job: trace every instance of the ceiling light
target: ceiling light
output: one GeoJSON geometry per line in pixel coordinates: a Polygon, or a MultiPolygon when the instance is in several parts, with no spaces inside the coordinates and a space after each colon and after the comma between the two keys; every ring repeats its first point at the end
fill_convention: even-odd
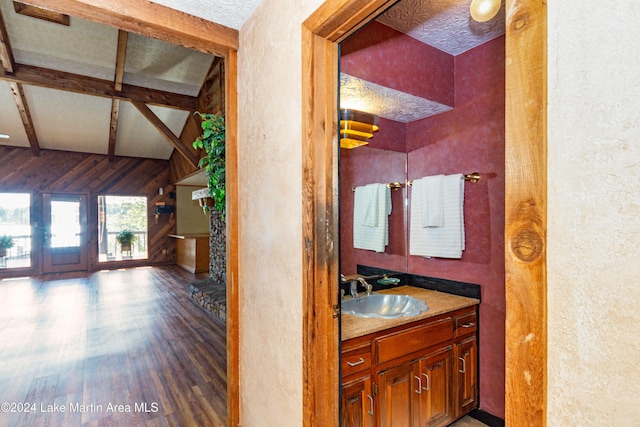
{"type": "Polygon", "coordinates": [[[499,10],[501,6],[501,0],[472,0],[470,7],[470,12],[471,16],[475,21],[480,22],[486,22],[495,17],[499,10]]]}
{"type": "Polygon", "coordinates": [[[375,115],[364,112],[351,109],[340,109],[340,147],[350,149],[363,145],[367,145],[369,140],[379,128],[379,117],[375,115]]]}
{"type": "Polygon", "coordinates": [[[8,134],[0,133],[0,139],[8,139],[11,137],[8,134]]]}

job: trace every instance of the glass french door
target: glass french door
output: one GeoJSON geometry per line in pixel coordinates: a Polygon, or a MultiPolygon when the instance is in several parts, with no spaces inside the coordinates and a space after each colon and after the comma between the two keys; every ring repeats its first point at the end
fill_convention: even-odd
{"type": "Polygon", "coordinates": [[[45,193],[43,199],[43,273],[78,271],[88,270],[87,215],[87,196],[83,194],[52,194],[45,193]]]}

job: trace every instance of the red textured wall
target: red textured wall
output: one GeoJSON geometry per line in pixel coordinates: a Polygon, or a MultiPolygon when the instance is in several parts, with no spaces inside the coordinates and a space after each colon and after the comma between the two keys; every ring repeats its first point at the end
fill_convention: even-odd
{"type": "MultiPolygon", "coordinates": [[[[403,135],[406,148],[408,179],[437,174],[480,172],[483,177],[478,183],[465,183],[465,225],[466,247],[461,260],[408,256],[406,269],[409,273],[475,283],[481,285],[482,301],[480,309],[480,408],[504,419],[504,368],[505,302],[504,259],[504,154],[505,125],[504,36],[455,57],[448,56],[439,64],[422,62],[424,56],[415,53],[415,40],[403,40],[403,48],[398,48],[402,38],[393,30],[386,31],[381,24],[375,23],[376,28],[371,47],[365,49],[366,41],[362,39],[341,51],[349,56],[341,59],[341,71],[387,86],[384,82],[392,80],[395,88],[414,94],[423,89],[406,89],[418,77],[424,79],[434,66],[438,74],[447,74],[444,70],[448,67],[455,86],[450,86],[449,92],[454,110],[408,124],[386,121],[381,123],[381,130],[371,141],[369,147],[399,147],[387,145],[387,138],[397,139],[403,135]],[[394,73],[394,77],[379,77],[370,65],[372,57],[377,59],[379,72],[394,73]],[[394,41],[386,43],[380,40],[382,34],[391,34],[394,41]],[[411,71],[415,76],[397,76],[399,69],[411,71]],[[394,137],[382,132],[386,125],[394,132],[394,137]],[[382,45],[384,55],[374,53],[382,45]],[[363,65],[358,65],[356,58],[363,59],[363,65]],[[358,70],[366,70],[365,76],[358,70]]],[[[368,154],[376,148],[360,148],[353,150],[341,150],[341,268],[350,269],[344,274],[352,274],[356,264],[405,271],[399,251],[382,254],[352,249],[351,229],[353,202],[352,186],[381,181],[380,172],[390,174],[391,162],[386,156],[368,154]]],[[[404,217],[390,218],[391,230],[396,230],[408,220],[404,217]]],[[[393,201],[393,210],[405,210],[398,191],[393,201]]]]}
{"type": "Polygon", "coordinates": [[[453,60],[452,56],[420,42],[415,39],[379,23],[375,20],[340,44],[340,71],[380,85],[449,105],[453,105],[454,100],[453,60]]]}
{"type": "Polygon", "coordinates": [[[477,183],[466,182],[464,208],[466,247],[461,260],[409,256],[407,270],[411,273],[481,284],[482,300],[480,311],[480,371],[481,409],[504,418],[504,374],[505,298],[504,261],[504,151],[505,129],[504,37],[502,37],[455,57],[455,107],[452,111],[407,124],[407,139],[409,179],[438,174],[480,172],[483,178],[477,183]]]}

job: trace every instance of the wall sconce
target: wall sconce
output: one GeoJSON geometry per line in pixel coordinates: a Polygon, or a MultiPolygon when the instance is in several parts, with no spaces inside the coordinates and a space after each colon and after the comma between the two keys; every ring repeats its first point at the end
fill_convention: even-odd
{"type": "Polygon", "coordinates": [[[486,22],[495,17],[499,10],[501,6],[501,0],[472,0],[470,7],[470,14],[473,19],[478,22],[486,22]]]}
{"type": "Polygon", "coordinates": [[[379,128],[379,117],[375,115],[368,113],[351,109],[340,109],[340,148],[352,149],[363,145],[367,145],[369,140],[379,128]]]}

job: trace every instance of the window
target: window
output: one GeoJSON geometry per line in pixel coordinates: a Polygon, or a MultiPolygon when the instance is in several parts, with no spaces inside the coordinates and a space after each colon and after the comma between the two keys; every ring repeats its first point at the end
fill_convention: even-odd
{"type": "Polygon", "coordinates": [[[29,193],[0,193],[0,268],[26,268],[31,267],[31,242],[32,244],[30,219],[31,197],[29,193]]]}
{"type": "Polygon", "coordinates": [[[148,227],[147,220],[147,201],[146,197],[98,196],[98,238],[99,262],[133,259],[148,259],[147,244],[148,227]],[[134,239],[129,243],[125,238],[127,233],[134,239]]]}

